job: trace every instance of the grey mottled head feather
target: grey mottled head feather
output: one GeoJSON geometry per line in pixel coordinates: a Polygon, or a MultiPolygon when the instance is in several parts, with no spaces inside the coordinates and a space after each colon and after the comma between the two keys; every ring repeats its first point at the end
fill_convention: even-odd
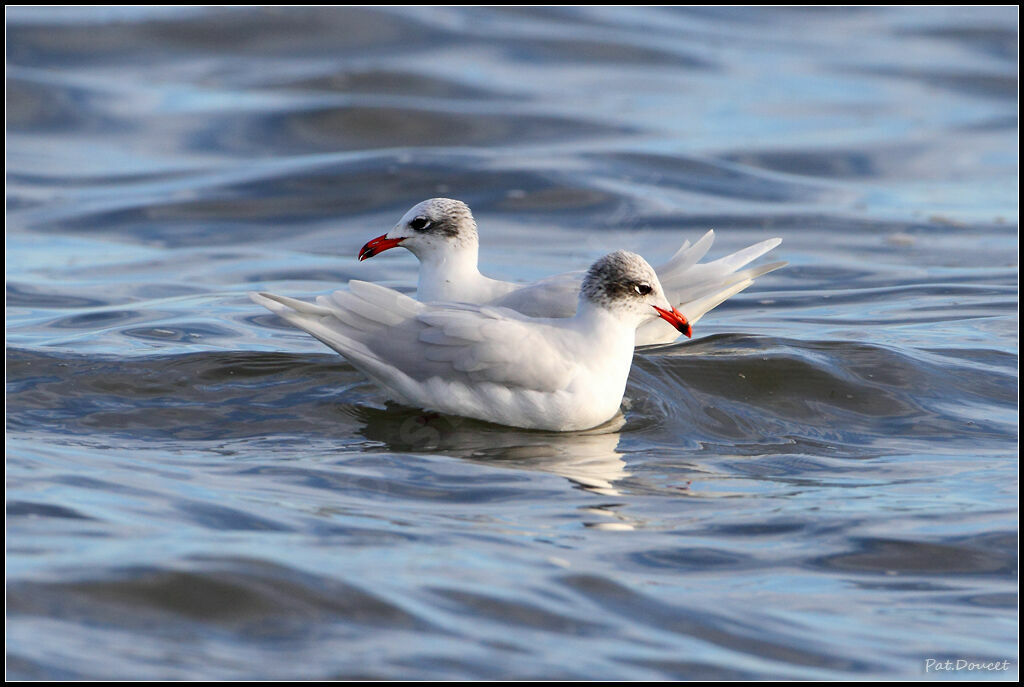
{"type": "Polygon", "coordinates": [[[420,203],[409,212],[410,222],[418,217],[425,217],[430,221],[430,225],[422,233],[437,235],[460,241],[478,241],[476,223],[468,206],[460,200],[444,198],[433,198],[420,203]]]}
{"type": "Polygon", "coordinates": [[[641,300],[646,297],[645,287],[649,287],[648,293],[661,294],[661,288],[655,271],[641,256],[628,251],[618,250],[599,259],[589,268],[582,283],[581,292],[588,300],[605,307],[612,308],[641,300]]]}

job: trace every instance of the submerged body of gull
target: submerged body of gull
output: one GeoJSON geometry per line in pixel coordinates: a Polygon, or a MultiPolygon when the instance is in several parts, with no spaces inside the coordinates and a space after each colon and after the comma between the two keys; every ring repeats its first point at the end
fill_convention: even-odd
{"type": "MultiPolygon", "coordinates": [[[[366,243],[358,257],[363,260],[397,246],[402,246],[415,254],[420,262],[417,299],[424,302],[449,301],[503,306],[534,317],[566,318],[575,314],[576,298],[584,276],[584,271],[566,272],[527,285],[488,278],[478,270],[479,244],[476,223],[469,208],[461,201],[435,197],[420,203],[409,210],[391,231],[366,243]]],[[[692,324],[723,301],[749,286],[755,278],[787,264],[780,262],[744,269],[739,269],[782,243],[780,238],[768,239],[712,262],[698,263],[712,245],[714,232],[710,231],[692,245],[687,241],[667,262],[655,269],[668,299],[692,324]]],[[[664,321],[656,319],[640,325],[636,333],[636,345],[671,343],[680,333],[664,321]]]]}
{"type": "Polygon", "coordinates": [[[349,290],[318,297],[315,304],[266,293],[251,294],[252,299],[331,347],[383,388],[389,397],[406,405],[518,427],[562,431],[589,429],[611,419],[619,410],[631,364],[637,328],[653,320],[664,321],[676,331],[691,335],[688,321],[669,302],[653,268],[638,255],[620,250],[597,260],[584,276],[571,318],[534,318],[508,308],[460,303],[424,303],[379,285],[352,280],[349,290]]]}

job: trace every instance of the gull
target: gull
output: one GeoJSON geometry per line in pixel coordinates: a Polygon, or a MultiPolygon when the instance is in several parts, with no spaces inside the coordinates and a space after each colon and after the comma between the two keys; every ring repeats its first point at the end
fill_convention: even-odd
{"type": "Polygon", "coordinates": [[[584,275],[573,316],[562,318],[535,318],[505,307],[449,302],[422,302],[383,286],[357,280],[349,281],[349,289],[317,298],[315,304],[264,292],[249,295],[255,301],[332,348],[381,387],[389,399],[409,406],[516,427],[557,431],[578,431],[598,426],[618,414],[633,356],[636,328],[656,318],[690,337],[690,323],[667,299],[655,271],[640,255],[618,250],[597,260],[584,275]]]}
{"type": "MultiPolygon", "coordinates": [[[[496,280],[483,275],[478,268],[479,243],[476,223],[468,206],[460,200],[433,198],[417,204],[407,212],[391,231],[367,242],[357,257],[362,261],[398,245],[410,250],[420,262],[416,299],[424,302],[451,301],[502,306],[536,317],[571,317],[575,311],[575,296],[581,285],[583,271],[567,272],[527,284],[496,280]]],[[[667,262],[655,269],[669,300],[693,324],[727,298],[749,286],[755,278],[788,264],[780,262],[739,270],[744,266],[780,244],[780,238],[768,239],[712,262],[697,263],[707,252],[714,239],[714,231],[709,231],[692,246],[687,240],[667,262]],[[710,298],[714,294],[722,295],[720,299],[710,298]]],[[[670,343],[679,337],[679,332],[661,319],[640,326],[636,334],[636,345],[670,343]]]]}

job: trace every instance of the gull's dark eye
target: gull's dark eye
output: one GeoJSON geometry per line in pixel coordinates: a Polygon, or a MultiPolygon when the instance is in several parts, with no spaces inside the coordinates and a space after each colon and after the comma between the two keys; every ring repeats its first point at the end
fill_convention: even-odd
{"type": "Polygon", "coordinates": [[[427,217],[419,216],[412,220],[409,224],[412,229],[418,231],[422,231],[426,229],[431,225],[431,221],[427,217]]]}
{"type": "Polygon", "coordinates": [[[635,290],[639,295],[644,296],[650,294],[652,290],[652,286],[648,284],[642,283],[638,283],[633,285],[635,290]]]}

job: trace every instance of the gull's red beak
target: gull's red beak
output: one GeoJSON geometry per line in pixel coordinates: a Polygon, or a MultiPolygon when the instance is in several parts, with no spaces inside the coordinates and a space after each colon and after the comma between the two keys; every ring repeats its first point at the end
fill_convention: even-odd
{"type": "Polygon", "coordinates": [[[652,306],[658,312],[659,316],[689,338],[692,338],[692,329],[690,324],[684,316],[674,307],[670,310],[663,309],[657,306],[652,306]]]}
{"type": "Polygon", "coordinates": [[[391,248],[398,246],[404,239],[404,237],[392,239],[385,234],[371,240],[364,245],[361,249],[358,256],[358,261],[363,261],[391,248]]]}

